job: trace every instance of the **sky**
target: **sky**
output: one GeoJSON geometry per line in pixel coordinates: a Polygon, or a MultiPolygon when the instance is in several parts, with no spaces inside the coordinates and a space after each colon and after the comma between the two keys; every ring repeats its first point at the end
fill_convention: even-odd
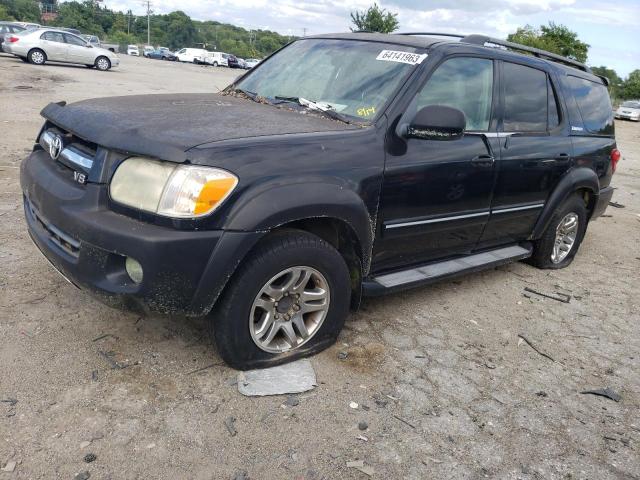
{"type": "MultiPolygon", "coordinates": [[[[433,31],[464,34],[475,33],[504,38],[519,27],[527,24],[538,26],[551,21],[565,25],[577,33],[580,39],[590,45],[588,63],[593,66],[606,66],[614,69],[624,78],[633,70],[640,68],[640,0],[479,0],[378,0],[379,6],[399,15],[400,31],[433,31]]],[[[351,25],[350,12],[357,10],[366,10],[374,0],[152,0],[153,13],[168,13],[175,10],[182,10],[196,20],[212,20],[237,25],[249,29],[268,29],[287,35],[297,36],[348,31],[351,25]]],[[[126,0],[104,0],[107,7],[124,11],[130,9],[136,14],[144,14],[143,2],[126,0]]]]}

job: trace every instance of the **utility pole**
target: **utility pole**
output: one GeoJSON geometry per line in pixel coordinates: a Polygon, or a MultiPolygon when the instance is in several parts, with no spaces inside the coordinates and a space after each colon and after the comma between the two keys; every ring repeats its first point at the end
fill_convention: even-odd
{"type": "Polygon", "coordinates": [[[147,45],[151,45],[150,38],[150,16],[152,12],[151,9],[151,0],[147,0],[143,3],[146,5],[147,11],[147,45]]]}
{"type": "Polygon", "coordinates": [[[303,29],[303,37],[306,37],[307,28],[305,26],[303,29]]]}

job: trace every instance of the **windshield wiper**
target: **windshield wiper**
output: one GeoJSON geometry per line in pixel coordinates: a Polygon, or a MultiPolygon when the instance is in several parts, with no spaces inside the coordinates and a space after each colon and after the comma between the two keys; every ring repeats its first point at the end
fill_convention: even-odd
{"type": "Polygon", "coordinates": [[[328,103],[309,100],[302,97],[280,96],[275,96],[276,104],[283,102],[295,103],[310,110],[318,112],[330,118],[349,124],[352,122],[346,118],[346,117],[335,110],[335,107],[328,103]]]}

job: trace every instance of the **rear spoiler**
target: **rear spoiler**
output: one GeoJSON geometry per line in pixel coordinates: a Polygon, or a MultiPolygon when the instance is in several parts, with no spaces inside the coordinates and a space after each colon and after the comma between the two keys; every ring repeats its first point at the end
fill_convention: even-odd
{"type": "Polygon", "coordinates": [[[599,75],[595,75],[602,80],[604,85],[607,87],[611,86],[610,85],[610,82],[608,78],[604,76],[599,75]]]}

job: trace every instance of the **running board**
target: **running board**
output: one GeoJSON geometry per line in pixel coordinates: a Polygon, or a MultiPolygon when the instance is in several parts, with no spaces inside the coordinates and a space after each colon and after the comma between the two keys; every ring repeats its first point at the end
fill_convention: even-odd
{"type": "Polygon", "coordinates": [[[429,264],[411,269],[386,274],[365,279],[363,283],[363,296],[376,296],[416,287],[436,282],[441,280],[498,266],[527,258],[532,255],[532,244],[526,243],[496,249],[436,263],[429,264]]]}

